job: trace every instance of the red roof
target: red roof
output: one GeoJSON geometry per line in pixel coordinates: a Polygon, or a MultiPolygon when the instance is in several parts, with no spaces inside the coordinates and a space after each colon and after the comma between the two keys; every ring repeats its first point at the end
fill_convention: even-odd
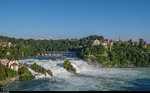
{"type": "Polygon", "coordinates": [[[1,41],[0,44],[3,45],[9,44],[9,42],[7,41],[1,41]]]}
{"type": "Polygon", "coordinates": [[[147,47],[147,43],[145,43],[144,46],[147,47]]]}

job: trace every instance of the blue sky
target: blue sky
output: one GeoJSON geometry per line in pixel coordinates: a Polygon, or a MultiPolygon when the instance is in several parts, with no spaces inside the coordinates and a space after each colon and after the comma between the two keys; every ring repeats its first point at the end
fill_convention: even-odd
{"type": "Polygon", "coordinates": [[[129,40],[131,37],[135,42],[140,38],[144,39],[148,42],[150,42],[150,36],[149,38],[150,32],[150,0],[0,0],[0,35],[15,37],[30,38],[28,37],[37,38],[50,38],[54,39],[65,38],[78,38],[85,37],[89,35],[103,35],[104,37],[109,39],[118,40],[120,35],[122,40],[129,40]]]}

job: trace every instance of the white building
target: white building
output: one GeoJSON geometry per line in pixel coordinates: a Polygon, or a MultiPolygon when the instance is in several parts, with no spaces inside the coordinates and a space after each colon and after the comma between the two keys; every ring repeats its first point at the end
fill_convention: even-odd
{"type": "Polygon", "coordinates": [[[100,45],[100,44],[106,47],[110,45],[111,46],[113,46],[113,41],[111,40],[106,39],[102,40],[98,40],[96,39],[93,44],[94,45],[100,45]]]}
{"type": "Polygon", "coordinates": [[[9,61],[8,59],[2,59],[0,60],[1,64],[2,64],[6,66],[7,66],[7,65],[9,61]]]}
{"type": "Polygon", "coordinates": [[[3,65],[7,66],[7,67],[12,69],[18,71],[19,65],[18,61],[15,59],[7,60],[9,59],[1,59],[0,61],[3,65]]]}
{"type": "Polygon", "coordinates": [[[16,63],[14,63],[10,65],[10,68],[16,71],[18,71],[18,64],[16,63]]]}
{"type": "Polygon", "coordinates": [[[4,47],[9,46],[10,47],[12,45],[11,42],[5,41],[0,41],[0,45],[2,45],[4,47]]]}
{"type": "Polygon", "coordinates": [[[100,45],[100,41],[96,39],[93,44],[94,45],[100,45]]]}

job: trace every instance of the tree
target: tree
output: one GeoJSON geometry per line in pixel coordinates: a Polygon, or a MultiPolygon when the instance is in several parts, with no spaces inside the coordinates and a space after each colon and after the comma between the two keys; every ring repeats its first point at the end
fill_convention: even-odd
{"type": "Polygon", "coordinates": [[[0,62],[0,82],[1,80],[5,80],[5,79],[17,76],[19,74],[17,72],[9,68],[8,68],[2,64],[0,62]]]}
{"type": "Polygon", "coordinates": [[[5,66],[0,63],[0,81],[3,80],[7,79],[6,78],[5,67],[5,66]]]}
{"type": "Polygon", "coordinates": [[[139,47],[142,48],[143,48],[144,43],[145,43],[144,39],[140,38],[139,41],[139,47]]]}
{"type": "Polygon", "coordinates": [[[130,39],[129,42],[130,45],[132,45],[132,39],[130,39]]]}

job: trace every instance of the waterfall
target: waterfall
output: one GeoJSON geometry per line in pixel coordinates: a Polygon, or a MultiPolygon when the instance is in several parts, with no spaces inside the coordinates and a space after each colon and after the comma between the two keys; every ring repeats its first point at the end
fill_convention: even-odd
{"type": "Polygon", "coordinates": [[[4,86],[4,90],[17,91],[19,90],[24,91],[92,91],[116,91],[125,90],[149,90],[150,84],[149,80],[150,76],[150,68],[100,68],[90,64],[80,59],[79,59],[64,57],[58,58],[60,57],[51,58],[53,57],[29,57],[31,58],[21,59],[20,58],[19,63],[25,64],[23,63],[31,64],[35,63],[43,67],[47,70],[51,70],[53,74],[53,76],[46,75],[39,73],[33,71],[32,69],[28,68],[29,71],[34,75],[35,75],[36,79],[27,81],[16,81],[12,83],[5,87],[4,86]],[[63,62],[67,59],[69,59],[69,60],[72,65],[76,70],[76,74],[68,72],[63,66],[63,62]],[[140,89],[138,88],[142,86],[142,88],[140,89]]]}
{"type": "MultiPolygon", "coordinates": [[[[46,58],[34,58],[19,60],[19,63],[25,64],[23,63],[31,64],[35,63],[43,67],[47,70],[51,70],[53,74],[53,77],[64,78],[71,78],[69,77],[75,74],[68,72],[65,68],[64,70],[63,63],[66,59],[70,59],[69,60],[72,65],[76,70],[76,73],[80,75],[92,76],[97,77],[110,77],[110,75],[115,75],[115,77],[119,77],[118,76],[114,74],[120,74],[118,73],[122,74],[120,73],[129,74],[130,72],[131,71],[119,70],[118,72],[118,69],[112,68],[101,68],[95,67],[91,65],[87,64],[88,63],[80,59],[76,60],[75,58],[71,58],[65,57],[67,58],[61,58],[57,57],[55,60],[48,57],[44,57],[46,58]]],[[[30,69],[29,70],[34,76],[35,74],[37,78],[40,78],[45,77],[45,76],[45,75],[34,72],[30,69]]],[[[138,71],[137,73],[131,73],[137,75],[138,71]]],[[[48,75],[47,74],[46,77],[51,77],[48,75]]]]}
{"type": "MultiPolygon", "coordinates": [[[[59,58],[55,60],[54,60],[50,58],[46,58],[41,60],[41,57],[40,59],[36,58],[29,58],[31,59],[27,59],[19,60],[19,63],[24,64],[24,63],[31,64],[35,63],[43,67],[47,70],[51,70],[52,72],[54,77],[62,77],[64,78],[70,76],[68,75],[73,75],[73,74],[69,72],[65,69],[64,70],[63,63],[66,59],[69,59],[71,64],[72,64],[72,66],[76,69],[76,73],[79,74],[84,74],[93,73],[93,70],[95,73],[98,69],[95,68],[89,65],[84,61],[79,59],[78,60],[73,58],[67,58],[59,59],[59,58]]],[[[28,69],[32,74],[36,76],[36,78],[44,77],[45,75],[39,73],[33,71],[32,69],[28,68],[28,69]]],[[[47,75],[46,75],[47,77],[51,77],[47,75]]]]}

